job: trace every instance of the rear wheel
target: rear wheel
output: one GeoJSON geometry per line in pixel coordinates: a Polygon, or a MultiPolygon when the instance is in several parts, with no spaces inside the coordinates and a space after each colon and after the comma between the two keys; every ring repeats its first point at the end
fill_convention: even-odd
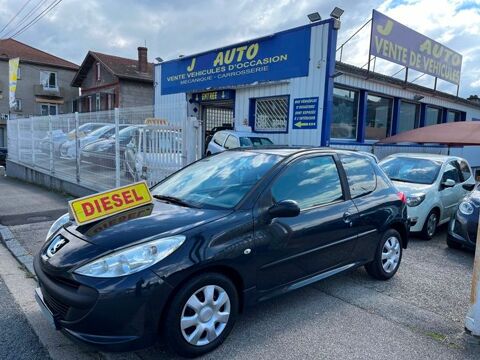
{"type": "Polygon", "coordinates": [[[401,235],[394,229],[389,229],[384,234],[377,248],[374,260],[365,266],[367,273],[374,278],[381,280],[387,280],[394,276],[400,265],[402,257],[401,235]]]}
{"type": "Polygon", "coordinates": [[[238,313],[238,295],[235,287],[227,277],[216,273],[207,273],[194,278],[187,282],[174,297],[166,315],[163,330],[169,346],[180,355],[187,357],[196,357],[211,351],[220,345],[228,335],[232,329],[238,313]]]}
{"type": "Polygon", "coordinates": [[[426,239],[427,240],[431,240],[435,234],[437,227],[439,219],[438,211],[432,210],[429,214],[426,219],[423,227],[421,233],[422,238],[426,239]]]}

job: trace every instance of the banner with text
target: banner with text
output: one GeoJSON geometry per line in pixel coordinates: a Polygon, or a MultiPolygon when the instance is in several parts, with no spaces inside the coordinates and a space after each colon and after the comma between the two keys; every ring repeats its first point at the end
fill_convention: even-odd
{"type": "Polygon", "coordinates": [[[309,63],[311,27],[302,27],[259,39],[193,56],[170,61],[161,64],[161,91],[162,95],[229,86],[253,83],[259,81],[270,81],[298,77],[307,76],[309,63]]]}
{"type": "Polygon", "coordinates": [[[370,44],[370,53],[375,56],[439,78],[458,85],[460,81],[461,68],[462,62],[462,56],[458,53],[423,35],[403,25],[375,10],[373,10],[372,30],[370,44]]]}

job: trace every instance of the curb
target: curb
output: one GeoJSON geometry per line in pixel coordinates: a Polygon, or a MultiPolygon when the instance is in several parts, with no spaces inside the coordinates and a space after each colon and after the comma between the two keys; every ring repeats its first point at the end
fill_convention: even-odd
{"type": "Polygon", "coordinates": [[[17,261],[24,267],[27,269],[30,274],[36,278],[33,266],[33,256],[29,254],[23,246],[15,238],[13,234],[7,226],[0,225],[0,240],[12,254],[17,261]]]}

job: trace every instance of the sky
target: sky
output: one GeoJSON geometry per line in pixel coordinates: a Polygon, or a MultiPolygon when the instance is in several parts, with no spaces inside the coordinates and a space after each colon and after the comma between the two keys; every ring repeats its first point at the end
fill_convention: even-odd
{"type": "MultiPolygon", "coordinates": [[[[480,95],[480,0],[342,0],[331,2],[319,0],[110,0],[63,0],[36,23],[14,38],[27,44],[71,61],[80,65],[89,50],[136,59],[138,46],[147,46],[149,62],[157,56],[167,60],[266,35],[282,30],[308,23],[307,14],[317,11],[326,19],[335,5],[345,10],[338,38],[339,46],[369,19],[374,8],[409,27],[438,41],[463,55],[460,96],[480,95]]],[[[0,0],[0,29],[13,20],[0,34],[1,38],[10,37],[22,28],[21,19],[36,7],[36,13],[50,5],[53,0],[0,0]],[[15,17],[16,13],[24,6],[23,10],[15,17]]],[[[344,46],[342,61],[361,67],[367,62],[370,30],[368,25],[344,46]]],[[[391,76],[400,70],[400,66],[379,59],[374,70],[391,76]]],[[[410,71],[409,80],[422,85],[433,87],[433,77],[410,71]]],[[[438,89],[455,94],[456,86],[439,80],[438,89]]],[[[405,73],[400,71],[396,76],[403,77],[405,73]]]]}

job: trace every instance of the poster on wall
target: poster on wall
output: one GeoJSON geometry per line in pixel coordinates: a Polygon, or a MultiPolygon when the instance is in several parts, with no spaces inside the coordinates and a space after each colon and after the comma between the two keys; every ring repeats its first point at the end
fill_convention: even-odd
{"type": "Polygon", "coordinates": [[[306,76],[308,75],[310,50],[311,27],[301,27],[258,39],[192,56],[165,62],[161,64],[161,95],[202,90],[203,89],[214,88],[253,83],[260,81],[271,81],[306,76]]]}
{"type": "Polygon", "coordinates": [[[462,61],[462,55],[435,41],[413,30],[377,11],[373,9],[372,22],[372,29],[370,43],[370,54],[375,56],[438,78],[449,82],[458,85],[460,80],[462,61]]]}
{"type": "Polygon", "coordinates": [[[9,106],[11,109],[16,107],[16,95],[17,79],[19,63],[19,58],[14,58],[9,60],[9,106]]]}
{"type": "Polygon", "coordinates": [[[294,99],[293,106],[293,129],[317,129],[318,125],[317,118],[318,120],[318,105],[319,97],[309,97],[307,98],[298,98],[294,99]]]}

